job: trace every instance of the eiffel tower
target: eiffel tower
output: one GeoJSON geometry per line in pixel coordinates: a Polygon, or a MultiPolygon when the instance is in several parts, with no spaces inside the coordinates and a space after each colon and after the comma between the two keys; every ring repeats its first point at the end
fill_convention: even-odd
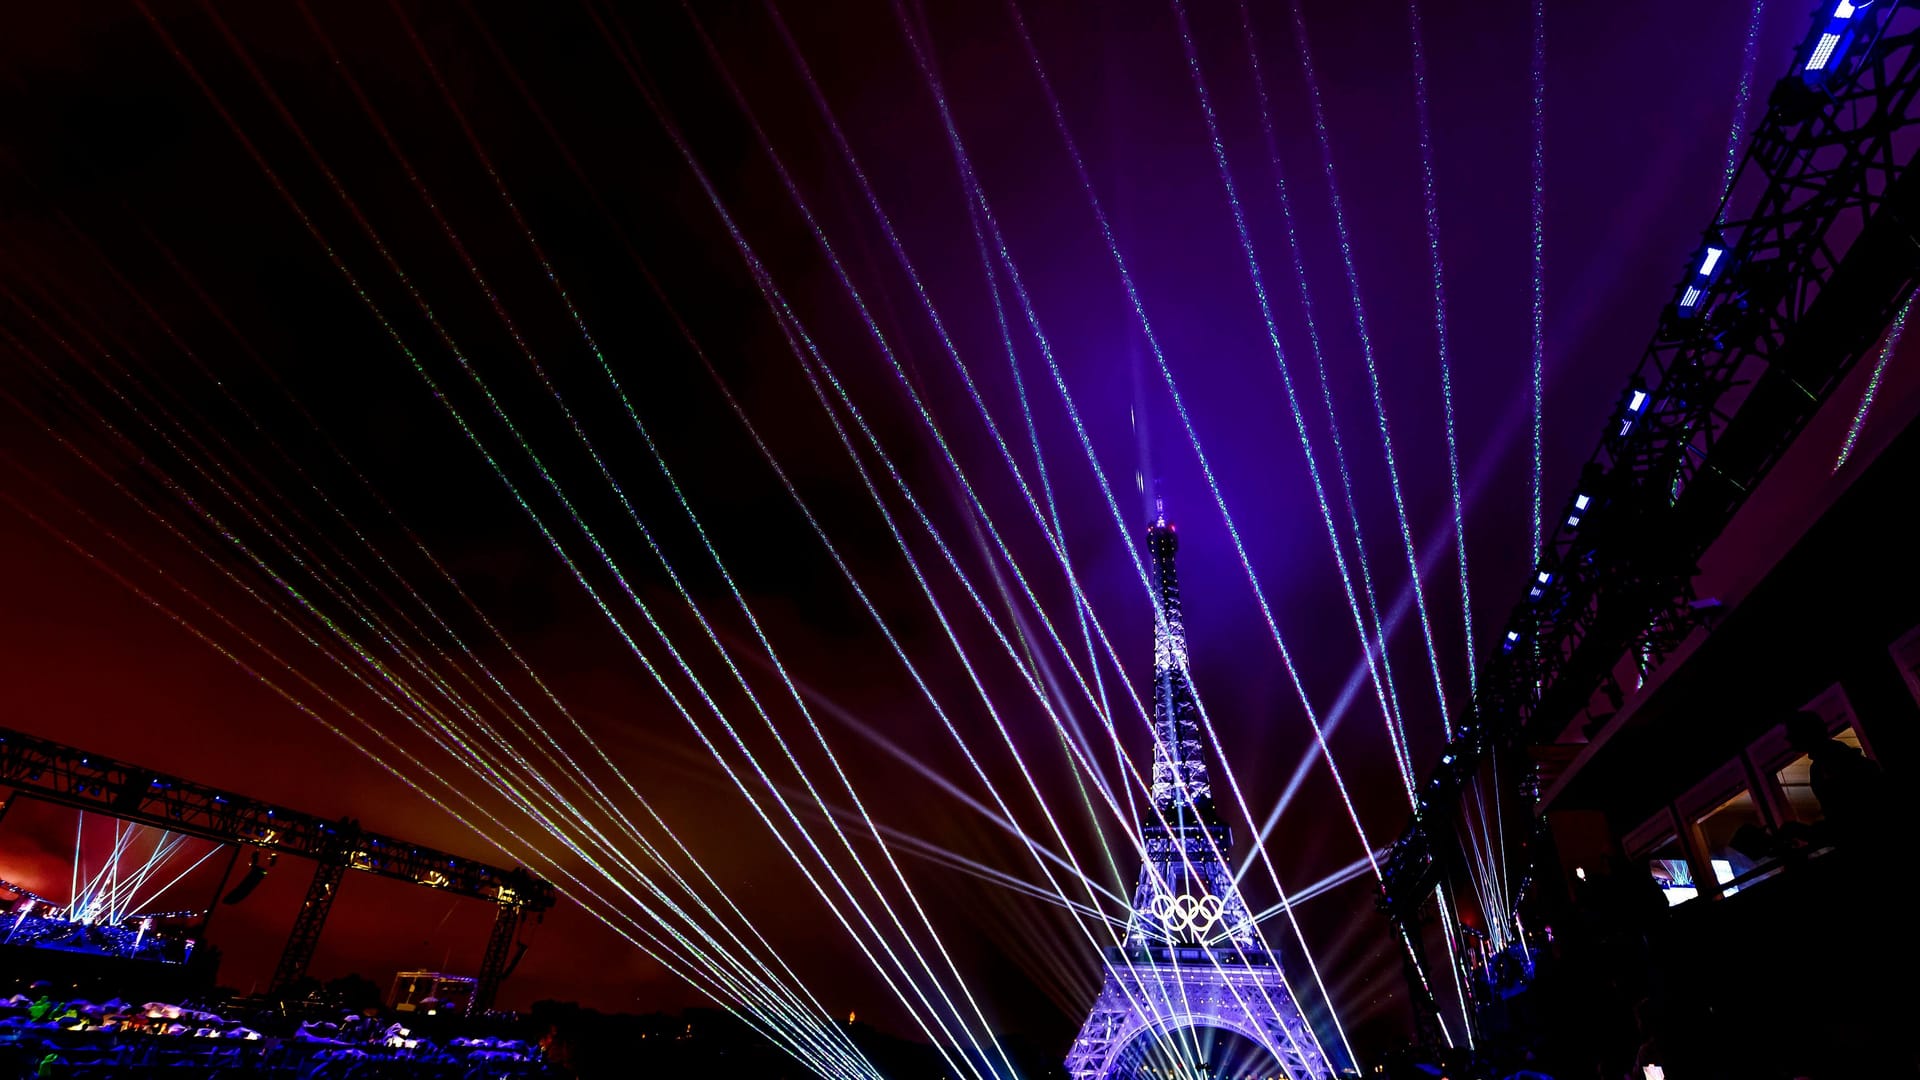
{"type": "Polygon", "coordinates": [[[1185,1030],[1213,1028],[1242,1035],[1273,1054],[1290,1080],[1327,1080],[1333,1072],[1286,985],[1277,961],[1260,946],[1251,916],[1225,862],[1232,834],[1214,807],[1198,725],[1174,562],[1179,540],[1162,511],[1147,535],[1157,593],[1154,694],[1157,737],[1151,775],[1151,806],[1141,825],[1145,860],[1136,889],[1124,944],[1105,950],[1103,986],[1064,1063],[1072,1080],[1133,1080],[1156,1042],[1182,1038],[1185,1030]]]}

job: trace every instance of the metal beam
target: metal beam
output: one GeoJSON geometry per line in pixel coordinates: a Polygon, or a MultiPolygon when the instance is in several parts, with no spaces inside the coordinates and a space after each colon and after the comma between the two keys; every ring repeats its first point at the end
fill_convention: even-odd
{"type": "Polygon", "coordinates": [[[513,951],[517,941],[518,933],[526,918],[526,911],[502,905],[497,911],[479,970],[474,991],[468,1003],[468,1014],[473,1015],[483,1013],[493,1006],[499,988],[514,963],[513,951]]]}
{"type": "Polygon", "coordinates": [[[1791,74],[1776,87],[1707,236],[1724,250],[1725,266],[1687,318],[1668,307],[1556,528],[1479,679],[1479,692],[1455,742],[1418,792],[1416,812],[1388,857],[1383,905],[1408,923],[1443,872],[1460,796],[1492,747],[1554,742],[1601,689],[1614,690],[1613,671],[1629,656],[1649,668],[1668,656],[1700,622],[1692,586],[1699,559],[1855,363],[1874,346],[1920,276],[1920,168],[1920,11],[1888,4],[1873,34],[1820,89],[1791,74]],[[1589,499],[1582,513],[1572,512],[1578,494],[1589,499]]]}
{"type": "Polygon", "coordinates": [[[348,867],[344,861],[323,858],[317,862],[312,880],[271,981],[270,992],[278,993],[287,991],[305,976],[324,926],[348,867]]]}
{"type": "Polygon", "coordinates": [[[529,911],[551,909],[557,897],[552,886],[524,869],[498,867],[359,828],[352,820],[333,821],[157,772],[7,728],[0,728],[0,783],[50,802],[209,840],[338,863],[341,867],[529,911]]]}

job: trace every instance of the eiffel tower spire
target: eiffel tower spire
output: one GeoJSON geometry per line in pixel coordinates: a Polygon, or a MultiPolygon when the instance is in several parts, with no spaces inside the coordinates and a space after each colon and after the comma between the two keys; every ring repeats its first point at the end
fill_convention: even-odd
{"type": "Polygon", "coordinates": [[[1234,941],[1245,947],[1253,945],[1252,922],[1222,860],[1231,849],[1231,831],[1215,810],[1199,725],[1199,710],[1191,679],[1175,560],[1178,549],[1178,534],[1166,518],[1164,504],[1156,502],[1156,519],[1147,532],[1155,599],[1154,674],[1155,747],[1151,774],[1151,803],[1141,822],[1143,847],[1148,857],[1137,886],[1129,936],[1134,945],[1161,944],[1216,945],[1234,941]],[[1204,916],[1197,921],[1167,906],[1205,902],[1204,916]]]}
{"type": "Polygon", "coordinates": [[[1208,824],[1213,820],[1210,784],[1198,727],[1175,561],[1179,536],[1165,518],[1164,504],[1156,499],[1156,519],[1147,536],[1155,588],[1154,682],[1156,743],[1151,775],[1153,801],[1160,814],[1172,819],[1198,815],[1208,824]]]}

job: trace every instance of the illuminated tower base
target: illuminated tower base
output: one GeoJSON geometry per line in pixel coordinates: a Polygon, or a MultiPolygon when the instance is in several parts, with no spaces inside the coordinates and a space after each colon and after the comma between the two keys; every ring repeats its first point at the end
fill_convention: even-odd
{"type": "Polygon", "coordinates": [[[1290,1080],[1327,1080],[1332,1073],[1281,977],[1281,970],[1269,963],[1242,963],[1233,950],[1185,949],[1151,949],[1158,962],[1137,951],[1126,957],[1110,950],[1103,988],[1066,1059],[1066,1070],[1073,1080],[1118,1080],[1132,1075],[1156,1040],[1182,1038],[1181,1029],[1215,1028],[1241,1035],[1272,1053],[1290,1080]]]}

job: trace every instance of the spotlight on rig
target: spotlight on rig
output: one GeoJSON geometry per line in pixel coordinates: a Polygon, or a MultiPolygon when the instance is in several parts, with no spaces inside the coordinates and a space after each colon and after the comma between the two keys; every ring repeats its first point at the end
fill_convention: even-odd
{"type": "Polygon", "coordinates": [[[1831,74],[1839,68],[1863,27],[1870,24],[1873,0],[1835,0],[1834,5],[1805,44],[1804,60],[1800,70],[1801,79],[1809,87],[1822,88],[1831,74]]]}
{"type": "Polygon", "coordinates": [[[1636,375],[1629,386],[1628,390],[1621,403],[1622,414],[1619,434],[1623,437],[1630,433],[1635,423],[1646,411],[1649,401],[1649,394],[1643,381],[1636,375]]]}
{"type": "Polygon", "coordinates": [[[1711,235],[1688,263],[1692,271],[1682,284],[1680,293],[1675,301],[1674,314],[1677,319],[1689,320],[1698,312],[1726,265],[1727,244],[1717,236],[1711,235]]]}
{"type": "Polygon", "coordinates": [[[1566,521],[1567,526],[1571,528],[1578,528],[1583,516],[1591,504],[1591,497],[1583,492],[1576,495],[1573,501],[1572,508],[1566,521]]]}
{"type": "Polygon", "coordinates": [[[243,901],[254,891],[267,875],[268,871],[277,859],[277,853],[270,855],[266,864],[262,865],[259,858],[259,852],[254,852],[251,858],[249,867],[242,879],[223,897],[222,904],[234,905],[243,901]]]}

